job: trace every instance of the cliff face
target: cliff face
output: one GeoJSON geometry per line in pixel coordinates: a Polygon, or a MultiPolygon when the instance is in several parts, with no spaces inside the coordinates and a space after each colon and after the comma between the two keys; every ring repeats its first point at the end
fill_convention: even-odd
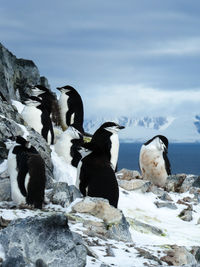
{"type": "Polygon", "coordinates": [[[38,69],[34,62],[30,60],[23,59],[19,59],[10,52],[0,43],[0,91],[4,98],[8,101],[11,99],[22,101],[24,100],[24,96],[26,93],[30,93],[30,89],[31,85],[41,84],[49,88],[48,80],[44,77],[41,77],[38,69]]]}

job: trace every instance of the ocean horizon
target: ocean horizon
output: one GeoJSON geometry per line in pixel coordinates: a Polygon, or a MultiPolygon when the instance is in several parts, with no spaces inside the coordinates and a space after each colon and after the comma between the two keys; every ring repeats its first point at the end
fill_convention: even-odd
{"type": "MultiPolygon", "coordinates": [[[[168,149],[168,156],[171,166],[171,170],[172,174],[176,174],[181,173],[189,174],[200,175],[200,143],[170,143],[168,149]]],[[[118,169],[119,170],[123,168],[140,171],[139,166],[139,157],[140,149],[143,143],[125,143],[121,142],[119,150],[118,169]]]]}

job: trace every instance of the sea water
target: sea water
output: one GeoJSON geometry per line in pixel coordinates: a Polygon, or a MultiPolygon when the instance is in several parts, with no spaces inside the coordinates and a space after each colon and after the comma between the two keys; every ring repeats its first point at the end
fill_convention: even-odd
{"type": "MultiPolygon", "coordinates": [[[[168,157],[170,161],[172,174],[182,173],[200,175],[200,143],[170,143],[168,150],[168,157]]],[[[139,170],[139,154],[142,144],[136,143],[120,143],[119,155],[118,166],[118,170],[125,168],[132,170],[139,170]]]]}

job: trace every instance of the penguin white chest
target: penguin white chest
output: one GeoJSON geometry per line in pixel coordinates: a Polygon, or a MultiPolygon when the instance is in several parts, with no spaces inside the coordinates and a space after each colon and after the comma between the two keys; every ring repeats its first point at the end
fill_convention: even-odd
{"type": "Polygon", "coordinates": [[[140,152],[140,166],[142,174],[144,179],[150,180],[152,182],[156,185],[160,186],[164,186],[165,183],[168,175],[167,174],[165,166],[165,162],[163,158],[163,151],[161,151],[154,149],[149,149],[147,148],[143,145],[140,152]]]}
{"type": "Polygon", "coordinates": [[[25,122],[36,131],[41,134],[41,129],[42,131],[43,126],[41,122],[41,117],[42,111],[39,109],[35,107],[31,106],[25,106],[21,114],[25,122]]]}
{"type": "Polygon", "coordinates": [[[115,171],[117,164],[118,159],[119,147],[119,140],[118,135],[117,133],[113,133],[110,138],[111,144],[111,151],[110,149],[111,157],[111,161],[110,159],[112,166],[113,170],[115,171]]]}
{"type": "Polygon", "coordinates": [[[58,102],[59,102],[60,111],[61,119],[62,123],[65,128],[67,127],[66,120],[66,114],[69,108],[68,105],[68,100],[69,96],[64,93],[62,93],[60,97],[58,102]]]}
{"type": "Polygon", "coordinates": [[[66,131],[62,133],[60,137],[54,146],[55,148],[55,150],[58,155],[58,156],[63,157],[63,158],[67,163],[71,164],[72,158],[71,154],[70,153],[71,148],[72,144],[71,141],[72,139],[67,130],[66,131]]]}
{"type": "Polygon", "coordinates": [[[12,200],[18,205],[23,204],[27,201],[25,201],[25,197],[22,195],[18,186],[17,178],[18,174],[17,167],[16,155],[12,153],[13,149],[12,149],[9,151],[7,164],[8,168],[8,172],[10,177],[11,189],[11,194],[12,200]]]}

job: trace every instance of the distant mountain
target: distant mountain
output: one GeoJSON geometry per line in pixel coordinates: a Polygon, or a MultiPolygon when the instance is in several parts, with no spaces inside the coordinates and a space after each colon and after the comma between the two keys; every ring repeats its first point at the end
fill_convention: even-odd
{"type": "Polygon", "coordinates": [[[143,142],[151,138],[156,135],[160,134],[164,135],[168,138],[170,142],[200,142],[200,115],[196,115],[195,117],[186,116],[174,117],[166,117],[162,116],[158,117],[151,117],[146,116],[141,118],[121,116],[116,118],[112,118],[106,117],[91,119],[86,119],[84,123],[84,127],[85,131],[90,133],[94,133],[98,127],[102,124],[107,121],[113,121],[121,125],[125,126],[124,130],[120,131],[119,136],[122,142],[143,142]]]}

